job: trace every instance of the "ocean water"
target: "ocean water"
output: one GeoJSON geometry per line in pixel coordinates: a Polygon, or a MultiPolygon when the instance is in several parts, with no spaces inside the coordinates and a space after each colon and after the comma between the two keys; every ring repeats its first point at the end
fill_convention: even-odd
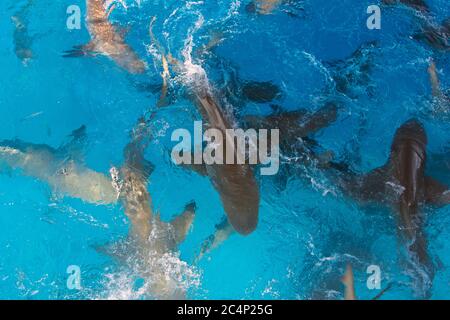
{"type": "MultiPolygon", "coordinates": [[[[398,240],[395,214],[383,205],[362,207],[342,193],[320,168],[291,165],[289,172],[282,171],[275,177],[257,176],[261,194],[258,229],[247,237],[234,235],[198,262],[194,262],[204,240],[212,234],[224,215],[219,196],[208,179],[177,167],[170,161],[171,133],[178,128],[191,129],[200,116],[193,104],[182,91],[183,81],[174,76],[169,80],[171,104],[157,110],[162,68],[161,55],[149,36],[150,21],[155,17],[153,33],[162,47],[182,62],[191,57],[193,66],[203,69],[218,92],[225,92],[234,77],[246,81],[269,81],[281,88],[282,96],[273,103],[286,110],[317,110],[326,100],[335,99],[341,102],[337,121],[313,136],[324,150],[332,150],[336,159],[346,161],[357,172],[366,172],[386,163],[395,130],[405,121],[414,117],[423,123],[429,139],[427,173],[450,185],[449,128],[450,111],[434,112],[427,69],[430,57],[436,61],[442,88],[450,88],[449,55],[412,39],[424,18],[412,9],[400,6],[381,6],[381,30],[370,30],[366,27],[367,7],[378,2],[369,0],[324,1],[320,0],[289,1],[267,16],[249,13],[247,0],[158,0],[124,1],[126,8],[119,3],[109,18],[120,29],[127,30],[126,42],[148,66],[144,74],[130,74],[105,56],[64,58],[62,52],[88,42],[90,37],[84,21],[86,3],[82,0],[58,1],[21,1],[3,0],[0,10],[0,140],[17,138],[26,142],[57,147],[66,142],[70,133],[82,125],[86,125],[88,141],[83,160],[89,168],[107,174],[110,168],[123,163],[123,149],[138,118],[148,112],[157,111],[152,121],[152,140],[145,157],[155,165],[148,186],[155,211],[167,222],[184,210],[184,205],[195,199],[197,209],[193,227],[177,253],[164,260],[168,275],[178,279],[190,299],[343,299],[343,288],[339,281],[347,263],[353,264],[357,298],[370,299],[380,292],[367,287],[367,268],[374,264],[381,269],[381,288],[392,286],[381,299],[416,299],[424,296],[405,265],[404,251],[398,240]],[[69,30],[66,25],[69,5],[78,5],[82,15],[81,29],[69,30]],[[338,91],[336,77],[347,72],[355,79],[345,93],[338,91]],[[223,40],[209,53],[198,59],[194,54],[214,37],[223,40]],[[17,42],[32,50],[32,58],[25,64],[15,52],[17,42]],[[18,34],[11,16],[19,16],[26,29],[18,34]],[[351,61],[352,53],[362,47],[361,54],[351,61]],[[359,67],[367,60],[370,68],[364,72],[359,67]]],[[[56,194],[45,182],[2,165],[0,177],[0,299],[148,299],[144,278],[134,270],[132,257],[126,263],[101,249],[127,238],[129,223],[121,205],[94,205],[56,194]],[[81,289],[67,286],[69,265],[80,267],[81,289]]],[[[450,299],[450,210],[449,206],[438,209],[428,208],[424,212],[428,249],[437,269],[428,297],[435,299],[450,299]]],[[[223,103],[237,118],[247,114],[268,114],[273,111],[269,103],[223,103]]],[[[447,0],[427,0],[431,13],[429,18],[438,23],[450,16],[450,6],[447,0]]]]}

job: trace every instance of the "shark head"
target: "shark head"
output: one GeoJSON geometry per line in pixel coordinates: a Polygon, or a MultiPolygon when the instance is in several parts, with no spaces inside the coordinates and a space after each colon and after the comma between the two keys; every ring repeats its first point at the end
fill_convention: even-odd
{"type": "Polygon", "coordinates": [[[21,142],[22,141],[16,140],[4,140],[0,142],[0,160],[4,163],[6,163],[13,167],[13,164],[18,162],[20,158],[24,157],[23,156],[26,152],[25,148],[21,142]]]}
{"type": "Polygon", "coordinates": [[[403,124],[396,132],[391,149],[391,163],[394,175],[400,184],[404,189],[400,199],[400,212],[402,217],[409,217],[416,214],[418,204],[421,200],[424,188],[426,153],[427,138],[425,130],[422,124],[415,119],[411,119],[403,124]]]}
{"type": "Polygon", "coordinates": [[[414,119],[410,119],[397,129],[391,149],[391,153],[400,153],[404,152],[403,148],[406,146],[414,146],[414,150],[420,155],[423,161],[425,160],[425,151],[428,141],[425,130],[423,126],[418,120],[414,119]]]}

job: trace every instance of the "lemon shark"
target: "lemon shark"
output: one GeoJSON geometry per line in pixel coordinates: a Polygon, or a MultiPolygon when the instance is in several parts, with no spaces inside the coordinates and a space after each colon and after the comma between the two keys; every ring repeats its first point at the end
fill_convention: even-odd
{"type": "MultiPolygon", "coordinates": [[[[186,166],[203,176],[209,177],[214,187],[218,192],[229,222],[235,231],[242,235],[248,235],[256,229],[258,221],[260,198],[259,188],[252,169],[249,164],[238,164],[236,160],[233,164],[194,164],[186,166]]],[[[185,82],[188,97],[197,108],[205,124],[206,129],[214,129],[221,132],[223,139],[213,142],[225,151],[223,157],[227,158],[228,149],[225,145],[234,145],[232,152],[235,157],[244,156],[234,143],[234,138],[227,129],[232,129],[235,122],[231,115],[225,112],[215,96],[213,88],[209,82],[206,73],[201,66],[193,65],[191,61],[180,62],[168,54],[167,60],[174,68],[175,72],[185,77],[185,82]]],[[[189,155],[192,160],[197,155],[189,155]]]]}
{"type": "Polygon", "coordinates": [[[157,213],[153,212],[151,196],[147,188],[149,177],[153,169],[153,165],[144,158],[144,152],[149,142],[148,138],[150,134],[145,121],[141,119],[133,131],[131,140],[124,149],[124,163],[117,173],[117,180],[120,192],[119,199],[130,222],[131,226],[126,244],[112,254],[124,257],[127,262],[131,256],[138,259],[131,259],[134,263],[133,267],[144,279],[149,281],[148,293],[152,298],[161,299],[185,299],[185,290],[177,278],[169,273],[167,269],[168,262],[178,258],[176,254],[178,245],[183,242],[192,225],[194,219],[196,206],[194,202],[188,203],[182,213],[169,222],[162,221],[157,213]]]}
{"type": "Polygon", "coordinates": [[[88,55],[92,55],[101,54],[107,56],[119,66],[133,74],[137,74],[144,73],[146,69],[146,65],[144,61],[140,59],[133,49],[129,45],[125,43],[123,32],[117,31],[114,25],[108,20],[110,12],[105,7],[105,2],[102,0],[86,0],[87,14],[86,18],[87,28],[92,39],[88,44],[80,46],[75,46],[73,50],[66,51],[63,57],[78,57],[88,55]]]}
{"type": "MultiPolygon", "coordinates": [[[[310,112],[305,109],[283,112],[277,112],[269,116],[249,115],[242,117],[241,122],[245,128],[253,128],[257,129],[264,128],[268,129],[279,128],[280,134],[279,148],[282,154],[286,156],[290,156],[298,158],[294,164],[310,165],[314,162],[320,165],[327,165],[329,159],[325,159],[324,154],[319,154],[311,150],[312,146],[317,142],[309,136],[328,126],[337,119],[338,108],[334,102],[328,102],[315,112],[310,112]],[[305,147],[300,148],[297,142],[302,139],[305,143],[305,147]]],[[[215,227],[215,233],[206,239],[203,243],[200,252],[195,259],[196,263],[204,256],[219,246],[234,233],[234,230],[225,219],[215,227]]],[[[294,165],[290,163],[285,166],[294,165]]],[[[268,137],[269,141],[272,138],[268,137]]]]}
{"type": "Polygon", "coordinates": [[[179,283],[178,279],[167,273],[167,263],[177,258],[176,251],[178,244],[183,241],[193,222],[195,210],[195,203],[189,203],[181,214],[169,222],[163,222],[158,215],[152,211],[152,203],[150,195],[147,189],[148,180],[153,168],[151,164],[144,158],[144,151],[148,144],[146,123],[142,121],[133,131],[131,142],[127,144],[124,150],[124,164],[118,169],[112,168],[109,176],[91,169],[84,164],[83,157],[84,145],[86,141],[86,130],[85,125],[73,131],[68,142],[58,148],[54,148],[48,145],[28,143],[21,140],[4,140],[0,142],[0,164],[9,168],[21,170],[24,175],[33,177],[47,183],[57,195],[68,197],[78,198],[88,203],[103,205],[121,203],[126,214],[131,224],[128,240],[108,248],[108,253],[129,260],[138,261],[134,266],[141,276],[150,281],[148,293],[151,297],[160,299],[179,298],[184,298],[184,289],[179,283]]]}
{"type": "Polygon", "coordinates": [[[348,194],[362,202],[373,202],[382,203],[389,206],[396,212],[399,235],[407,247],[413,266],[422,266],[426,272],[427,277],[418,271],[422,280],[418,279],[422,285],[429,286],[434,276],[434,267],[427,251],[427,243],[423,228],[424,221],[423,207],[427,205],[437,207],[444,206],[450,203],[450,192],[447,186],[427,175],[425,173],[427,137],[423,124],[412,118],[397,129],[391,148],[390,156],[386,164],[365,174],[357,174],[347,170],[342,170],[339,180],[340,184],[348,194]]]}
{"type": "Polygon", "coordinates": [[[27,66],[30,61],[33,57],[33,53],[31,48],[33,40],[29,33],[28,27],[29,19],[29,11],[33,4],[33,0],[28,0],[28,2],[17,12],[10,18],[15,26],[13,36],[15,55],[20,59],[24,66],[27,66]]]}
{"type": "Polygon", "coordinates": [[[70,134],[70,141],[64,144],[58,148],[54,148],[48,145],[28,143],[18,139],[0,141],[0,163],[8,168],[15,169],[20,169],[24,175],[36,178],[47,183],[52,189],[55,195],[64,197],[65,196],[81,199],[86,202],[96,204],[112,204],[116,202],[118,195],[109,176],[91,169],[84,164],[83,155],[83,149],[86,138],[85,127],[84,125],[70,134]]]}
{"type": "Polygon", "coordinates": [[[412,38],[425,43],[436,50],[446,52],[450,50],[449,35],[450,37],[450,18],[445,19],[440,25],[436,25],[431,16],[430,8],[424,0],[383,0],[382,3],[388,5],[392,5],[401,4],[411,8],[420,13],[422,21],[421,30],[413,35],[412,38]]]}
{"type": "MultiPolygon", "coordinates": [[[[209,177],[219,194],[230,223],[239,234],[246,235],[254,231],[257,228],[260,197],[259,192],[259,188],[256,182],[252,168],[247,164],[214,164],[210,165],[197,166],[197,172],[209,177]]],[[[227,139],[233,139],[228,134],[226,129],[234,128],[232,122],[217,103],[209,89],[198,87],[192,93],[192,99],[197,106],[203,118],[208,122],[207,126],[221,131],[223,135],[227,139]]],[[[235,149],[235,154],[240,151],[235,149]]]]}

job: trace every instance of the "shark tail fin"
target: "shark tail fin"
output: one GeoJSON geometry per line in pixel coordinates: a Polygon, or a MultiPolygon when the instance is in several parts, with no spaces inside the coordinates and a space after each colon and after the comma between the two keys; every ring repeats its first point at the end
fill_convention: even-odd
{"type": "Polygon", "coordinates": [[[129,238],[123,238],[118,241],[110,242],[103,244],[99,245],[99,244],[92,245],[92,247],[97,253],[111,258],[115,260],[120,263],[125,263],[128,257],[133,253],[137,253],[137,248],[136,244],[132,239],[128,237],[129,238]]]}
{"type": "Polygon", "coordinates": [[[379,300],[384,294],[385,293],[391,289],[392,287],[392,283],[390,283],[385,287],[387,288],[385,288],[373,298],[371,299],[374,300],[379,300]]]}
{"type": "Polygon", "coordinates": [[[176,243],[178,244],[184,241],[192,225],[195,216],[196,206],[195,202],[193,201],[185,206],[183,213],[176,217],[171,223],[174,230],[176,243]]]}
{"type": "Polygon", "coordinates": [[[199,253],[194,260],[194,264],[197,264],[203,257],[205,255],[209,253],[214,249],[218,247],[235,232],[231,224],[229,223],[227,218],[225,217],[216,227],[215,233],[209,236],[203,243],[201,249],[199,253]]]}

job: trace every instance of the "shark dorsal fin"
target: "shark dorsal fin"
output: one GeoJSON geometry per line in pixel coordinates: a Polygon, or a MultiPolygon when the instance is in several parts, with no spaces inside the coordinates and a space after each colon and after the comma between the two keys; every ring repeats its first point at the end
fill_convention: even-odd
{"type": "Polygon", "coordinates": [[[58,149],[59,152],[65,156],[68,160],[72,160],[82,162],[84,161],[84,156],[87,142],[86,127],[87,126],[83,125],[72,132],[68,137],[67,141],[62,144],[58,149]]]}
{"type": "Polygon", "coordinates": [[[214,234],[210,235],[202,244],[199,254],[194,258],[194,264],[197,264],[205,255],[210,253],[210,252],[218,247],[234,233],[235,231],[231,224],[228,221],[227,217],[224,218],[220,223],[215,226],[216,230],[215,230],[214,234]]]}
{"type": "Polygon", "coordinates": [[[388,174],[391,167],[389,163],[381,167],[379,167],[365,174],[358,174],[354,172],[345,165],[338,163],[332,163],[334,168],[339,174],[338,181],[347,194],[363,202],[381,202],[384,200],[386,193],[386,184],[388,181],[388,174]]]}
{"type": "Polygon", "coordinates": [[[300,137],[305,137],[318,131],[330,125],[336,120],[338,109],[334,103],[327,103],[313,114],[304,109],[300,109],[286,112],[276,112],[275,114],[268,116],[253,115],[244,117],[244,122],[248,128],[277,128],[286,132],[290,132],[294,141],[300,137]]]}

